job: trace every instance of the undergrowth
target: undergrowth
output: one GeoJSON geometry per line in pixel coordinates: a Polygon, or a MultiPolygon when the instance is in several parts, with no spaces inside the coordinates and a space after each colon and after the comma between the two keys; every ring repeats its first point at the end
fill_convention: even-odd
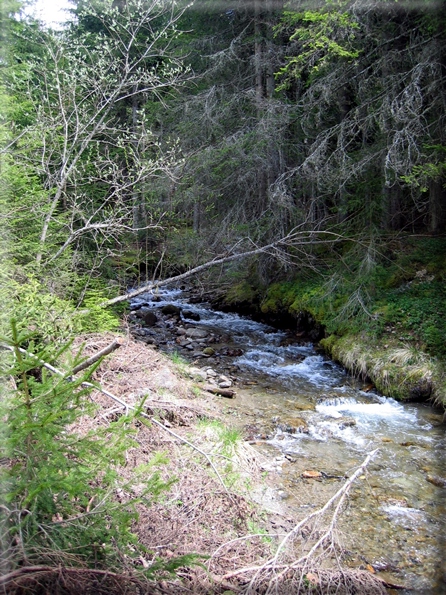
{"type": "MultiPolygon", "coordinates": [[[[338,252],[336,260],[325,260],[319,271],[320,275],[301,274],[292,280],[270,285],[262,304],[264,314],[290,313],[297,317],[301,311],[309,312],[317,322],[325,326],[326,337],[322,342],[325,349],[355,373],[372,378],[383,392],[402,398],[431,395],[429,387],[433,384],[440,387],[437,393],[442,395],[444,391],[441,368],[446,356],[446,239],[438,237],[400,237],[380,242],[346,243],[338,252]],[[409,355],[412,361],[416,352],[418,363],[409,365],[396,355],[398,351],[409,355]],[[361,354],[356,353],[355,345],[363,344],[361,354]],[[348,364],[354,353],[355,361],[348,364]],[[422,354],[431,358],[430,364],[422,354]],[[341,338],[346,339],[337,345],[341,338]]],[[[444,401],[441,395],[437,400],[444,401]]]]}
{"type": "MultiPolygon", "coordinates": [[[[118,469],[126,463],[125,453],[132,446],[135,429],[134,415],[123,415],[106,425],[82,432],[76,431],[85,416],[94,416],[95,407],[89,397],[92,387],[86,385],[99,362],[80,375],[72,377],[69,371],[57,373],[53,367],[68,351],[70,344],[65,342],[55,350],[35,341],[32,332],[21,331],[13,320],[10,335],[0,339],[4,352],[1,372],[3,389],[0,401],[1,436],[0,469],[0,542],[2,546],[1,568],[3,573],[35,564],[59,565],[118,571],[137,569],[145,552],[132,528],[138,516],[137,509],[138,504],[153,502],[172,485],[173,479],[162,479],[159,468],[166,462],[164,456],[156,455],[142,468],[136,469],[130,481],[124,480],[118,469]],[[132,496],[134,483],[138,484],[138,498],[132,496]]],[[[147,576],[173,569],[185,560],[160,563],[155,559],[144,569],[147,576]]],[[[70,369],[80,362],[75,358],[70,369]]]]}

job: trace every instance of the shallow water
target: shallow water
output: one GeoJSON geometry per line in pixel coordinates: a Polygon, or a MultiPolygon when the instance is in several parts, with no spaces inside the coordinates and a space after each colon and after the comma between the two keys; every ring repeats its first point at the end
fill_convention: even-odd
{"type": "MultiPolygon", "coordinates": [[[[227,406],[238,422],[253,426],[254,440],[272,462],[271,471],[278,475],[277,497],[296,518],[303,517],[303,511],[324,504],[373,449],[380,448],[363,477],[355,483],[341,521],[346,562],[354,566],[372,565],[392,582],[404,584],[414,593],[445,593],[443,558],[446,488],[433,485],[428,479],[446,476],[443,454],[446,441],[440,414],[424,404],[402,404],[366,388],[346,374],[342,368],[316,352],[312,345],[289,344],[289,334],[235,314],[213,311],[207,304],[188,304],[180,290],[159,291],[159,301],[150,305],[153,309],[174,303],[200,315],[200,322],[184,321],[224,336],[224,345],[241,349],[242,356],[231,358],[231,368],[238,379],[237,398],[227,406]],[[303,470],[319,471],[325,476],[315,479],[302,479],[303,470]],[[305,431],[291,431],[294,424],[305,431]]],[[[202,360],[202,363],[219,371],[220,359],[202,360]]],[[[144,294],[134,301],[151,301],[151,296],[144,294]]]]}

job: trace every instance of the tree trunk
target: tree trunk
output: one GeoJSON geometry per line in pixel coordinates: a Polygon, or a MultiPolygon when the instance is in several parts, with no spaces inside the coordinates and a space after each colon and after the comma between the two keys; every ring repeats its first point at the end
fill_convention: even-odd
{"type": "Polygon", "coordinates": [[[444,232],[446,229],[446,191],[444,187],[445,179],[437,179],[431,180],[429,186],[429,232],[435,234],[444,232]]]}

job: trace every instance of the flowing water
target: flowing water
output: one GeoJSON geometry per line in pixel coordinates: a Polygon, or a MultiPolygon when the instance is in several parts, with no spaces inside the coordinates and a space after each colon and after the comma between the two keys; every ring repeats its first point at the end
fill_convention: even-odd
{"type": "Polygon", "coordinates": [[[340,525],[345,553],[345,561],[352,566],[372,567],[390,582],[404,584],[414,593],[445,593],[443,554],[446,487],[440,484],[446,473],[443,458],[445,435],[441,414],[423,404],[403,404],[379,394],[346,374],[342,368],[316,351],[313,345],[293,343],[287,333],[235,314],[213,311],[208,304],[189,304],[180,290],[160,291],[157,302],[150,303],[153,297],[145,294],[133,301],[149,302],[150,308],[159,308],[167,304],[175,304],[201,316],[198,322],[184,321],[223,337],[221,344],[212,345],[218,354],[223,345],[238,356],[198,360],[198,365],[218,369],[224,364],[237,379],[237,398],[228,402],[227,411],[236,423],[244,425],[258,447],[270,460],[269,471],[277,475],[277,489],[270,492],[268,504],[272,509],[284,511],[295,518],[301,518],[327,501],[363,461],[369,452],[379,449],[365,473],[354,485],[340,525]],[[310,479],[301,476],[307,470],[321,475],[310,479]]]}

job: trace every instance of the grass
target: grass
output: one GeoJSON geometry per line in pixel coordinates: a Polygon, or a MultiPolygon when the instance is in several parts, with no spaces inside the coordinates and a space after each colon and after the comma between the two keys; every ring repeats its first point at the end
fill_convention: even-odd
{"type": "Polygon", "coordinates": [[[203,419],[198,422],[198,428],[205,435],[206,439],[214,443],[214,448],[218,448],[218,452],[226,457],[230,457],[236,454],[237,448],[240,445],[242,437],[240,430],[234,427],[226,427],[221,421],[213,419],[203,419]]]}
{"type": "Polygon", "coordinates": [[[443,366],[438,360],[410,346],[394,346],[370,340],[365,333],[356,335],[343,337],[331,342],[331,355],[353,374],[364,379],[369,378],[380,391],[389,396],[402,400],[422,400],[429,397],[439,403],[446,402],[443,375],[443,366]]]}
{"type": "Polygon", "coordinates": [[[186,374],[188,365],[189,365],[187,361],[179,352],[175,350],[176,351],[170,352],[172,353],[167,354],[169,358],[175,366],[176,367],[178,372],[183,376],[186,374]]]}

